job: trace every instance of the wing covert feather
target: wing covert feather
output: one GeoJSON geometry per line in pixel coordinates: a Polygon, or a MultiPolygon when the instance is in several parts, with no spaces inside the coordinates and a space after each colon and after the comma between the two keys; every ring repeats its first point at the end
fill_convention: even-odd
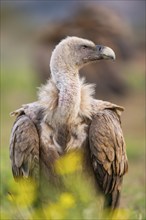
{"type": "Polygon", "coordinates": [[[10,156],[12,167],[13,176],[17,179],[17,177],[22,177],[26,178],[31,177],[38,179],[39,175],[39,139],[38,134],[36,128],[34,124],[29,117],[23,114],[18,117],[17,118],[13,126],[11,134],[10,143],[10,156]]]}
{"type": "Polygon", "coordinates": [[[120,186],[122,179],[122,177],[127,170],[128,168],[128,164],[127,160],[125,143],[122,131],[119,117],[115,111],[107,109],[102,111],[96,114],[96,115],[93,119],[89,130],[90,150],[91,150],[92,164],[94,171],[98,184],[102,190],[105,194],[110,193],[118,186],[120,191],[120,186]]]}

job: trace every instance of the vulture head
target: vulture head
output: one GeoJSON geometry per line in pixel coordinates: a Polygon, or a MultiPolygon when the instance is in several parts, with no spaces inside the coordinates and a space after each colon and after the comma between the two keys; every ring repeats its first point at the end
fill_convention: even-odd
{"type": "Polygon", "coordinates": [[[78,70],[88,63],[96,61],[102,59],[115,59],[115,55],[114,51],[110,48],[105,46],[99,45],[97,45],[91,41],[90,41],[86,39],[76,37],[72,36],[74,37],[68,37],[62,40],[55,48],[53,52],[51,57],[50,64],[51,72],[57,71],[57,69],[61,69],[71,70],[75,69],[78,70]]]}

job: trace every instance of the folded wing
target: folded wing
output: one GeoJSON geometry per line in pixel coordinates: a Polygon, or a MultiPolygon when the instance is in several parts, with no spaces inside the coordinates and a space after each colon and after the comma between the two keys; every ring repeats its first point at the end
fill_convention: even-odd
{"type": "Polygon", "coordinates": [[[10,157],[12,166],[12,170],[14,178],[16,179],[20,177],[22,177],[26,178],[31,177],[35,179],[39,179],[39,138],[36,127],[35,126],[33,122],[29,117],[24,114],[20,114],[17,118],[13,126],[11,134],[10,143],[10,157]]]}
{"type": "Polygon", "coordinates": [[[119,115],[117,113],[114,109],[105,109],[96,114],[92,121],[89,132],[90,147],[91,153],[91,159],[94,172],[97,183],[100,189],[106,196],[105,205],[113,209],[117,207],[119,203],[120,194],[123,176],[127,172],[128,166],[125,143],[121,127],[119,115]]]}

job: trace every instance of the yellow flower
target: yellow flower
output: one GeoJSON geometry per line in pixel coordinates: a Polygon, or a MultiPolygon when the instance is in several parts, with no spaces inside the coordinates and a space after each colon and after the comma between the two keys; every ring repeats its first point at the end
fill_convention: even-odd
{"type": "Polygon", "coordinates": [[[115,219],[120,220],[124,220],[122,219],[127,220],[128,220],[130,216],[130,214],[128,210],[124,209],[120,209],[116,211],[113,217],[113,220],[115,219]]]}
{"type": "Polygon", "coordinates": [[[119,209],[115,210],[113,214],[110,215],[107,211],[105,219],[107,220],[111,219],[109,220],[129,220],[130,218],[130,212],[128,210],[124,209],[119,209]]]}
{"type": "Polygon", "coordinates": [[[68,209],[74,206],[75,202],[74,197],[73,198],[72,194],[65,192],[67,193],[62,193],[58,201],[59,202],[49,204],[48,207],[45,207],[44,210],[45,217],[48,219],[64,219],[68,211],[67,209],[68,209]]]}
{"type": "Polygon", "coordinates": [[[48,207],[44,209],[44,212],[46,219],[54,219],[58,220],[59,218],[59,220],[64,219],[65,215],[65,211],[59,204],[55,203],[51,204],[48,206],[48,207]]]}
{"type": "Polygon", "coordinates": [[[36,190],[36,185],[33,181],[27,180],[23,180],[19,181],[19,183],[12,184],[11,187],[10,194],[8,196],[9,201],[13,202],[22,207],[26,207],[32,205],[33,201],[35,200],[36,190]]]}
{"type": "Polygon", "coordinates": [[[61,194],[59,202],[61,206],[68,209],[69,208],[73,207],[75,204],[75,200],[72,194],[65,192],[67,193],[63,193],[61,194]]]}
{"type": "Polygon", "coordinates": [[[76,171],[77,170],[81,169],[82,160],[82,156],[81,153],[77,152],[72,152],[70,153],[69,153],[57,160],[55,164],[55,169],[58,174],[62,175],[72,173],[76,171]]]}

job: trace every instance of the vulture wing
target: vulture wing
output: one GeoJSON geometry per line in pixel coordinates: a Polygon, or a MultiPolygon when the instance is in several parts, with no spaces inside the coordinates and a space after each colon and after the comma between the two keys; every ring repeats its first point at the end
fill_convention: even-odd
{"type": "Polygon", "coordinates": [[[16,179],[20,177],[29,178],[27,177],[32,177],[36,179],[40,178],[39,177],[39,139],[38,134],[36,128],[34,124],[30,118],[24,114],[18,116],[13,126],[11,135],[10,144],[10,155],[12,166],[12,170],[14,178],[16,179]]]}
{"type": "Polygon", "coordinates": [[[92,165],[94,170],[96,181],[99,187],[106,197],[105,202],[105,206],[113,209],[118,207],[119,202],[122,179],[128,168],[128,164],[127,159],[124,139],[121,127],[120,120],[119,116],[117,114],[115,110],[106,109],[96,114],[92,121],[89,132],[90,147],[91,153],[91,157],[92,165]]]}

